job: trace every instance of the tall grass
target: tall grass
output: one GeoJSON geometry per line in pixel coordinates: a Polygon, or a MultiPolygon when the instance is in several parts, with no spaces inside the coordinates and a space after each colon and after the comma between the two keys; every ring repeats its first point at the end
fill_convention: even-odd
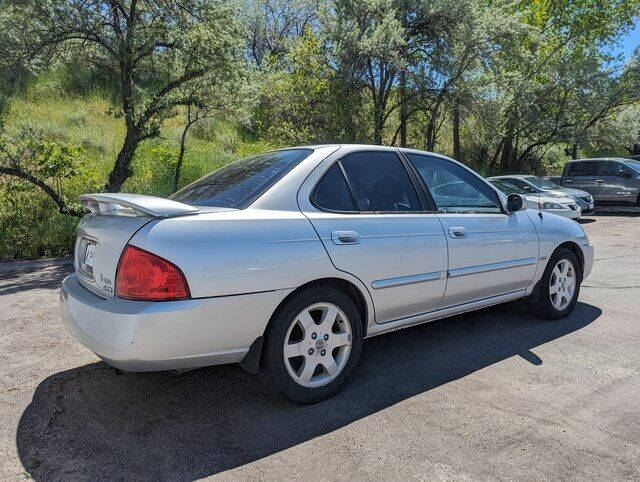
{"type": "MultiPolygon", "coordinates": [[[[69,70],[59,69],[40,76],[28,85],[19,95],[12,97],[5,122],[8,133],[16,132],[22,126],[33,126],[48,138],[81,148],[77,164],[78,175],[60,183],[61,191],[71,203],[81,194],[102,190],[122,143],[125,131],[122,119],[114,116],[116,98],[109,88],[109,79],[97,79],[69,70]]],[[[71,253],[77,219],[59,214],[54,204],[38,189],[14,179],[6,178],[0,182],[0,260],[23,259],[66,255],[71,253]]],[[[212,119],[193,126],[187,139],[185,158],[180,180],[181,187],[238,158],[272,148],[268,143],[252,141],[239,127],[223,119],[212,119]]],[[[173,189],[174,172],[178,154],[183,115],[179,112],[167,121],[158,138],[143,142],[137,149],[132,166],[133,174],[123,186],[123,191],[160,196],[169,196],[173,189]]]]}

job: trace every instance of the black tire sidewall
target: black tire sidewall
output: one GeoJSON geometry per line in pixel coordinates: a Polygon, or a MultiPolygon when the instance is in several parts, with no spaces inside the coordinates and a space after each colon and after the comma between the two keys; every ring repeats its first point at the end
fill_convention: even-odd
{"type": "Polygon", "coordinates": [[[340,389],[359,360],[362,348],[363,334],[363,324],[358,309],[350,297],[340,290],[330,286],[316,286],[297,293],[275,314],[266,333],[263,367],[268,380],[286,397],[299,403],[314,403],[330,397],[340,389]],[[283,350],[286,335],[293,318],[304,309],[309,306],[320,302],[327,302],[335,305],[341,309],[348,319],[351,328],[352,338],[352,343],[348,361],[342,371],[336,378],[326,385],[315,388],[303,387],[293,380],[289,374],[285,365],[283,350]]]}

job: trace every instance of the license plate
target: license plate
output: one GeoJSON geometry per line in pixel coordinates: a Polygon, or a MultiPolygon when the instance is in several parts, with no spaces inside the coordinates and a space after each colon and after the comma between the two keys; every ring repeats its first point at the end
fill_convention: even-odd
{"type": "Polygon", "coordinates": [[[93,268],[95,249],[95,244],[91,243],[88,243],[86,247],[83,263],[87,266],[93,268]]]}

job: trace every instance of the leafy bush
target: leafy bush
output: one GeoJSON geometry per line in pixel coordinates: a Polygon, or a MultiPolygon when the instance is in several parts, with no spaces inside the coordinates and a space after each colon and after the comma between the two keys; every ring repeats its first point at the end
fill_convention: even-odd
{"type": "MultiPolygon", "coordinates": [[[[25,152],[29,171],[44,179],[71,204],[77,203],[79,194],[101,191],[122,143],[124,131],[121,120],[109,115],[110,102],[97,88],[86,95],[68,94],[58,95],[70,88],[62,73],[40,79],[19,96],[13,98],[8,112],[6,136],[14,140],[14,144],[25,152]]],[[[78,218],[60,214],[55,203],[38,188],[16,177],[1,176],[0,184],[0,261],[70,255],[72,252],[78,218]]],[[[180,182],[181,187],[238,158],[274,148],[270,143],[253,141],[230,122],[213,119],[207,120],[195,125],[188,137],[180,182]]],[[[141,143],[136,152],[132,167],[133,173],[123,187],[123,191],[166,197],[172,193],[174,173],[179,150],[179,140],[182,128],[179,115],[163,129],[161,138],[141,143]]]]}

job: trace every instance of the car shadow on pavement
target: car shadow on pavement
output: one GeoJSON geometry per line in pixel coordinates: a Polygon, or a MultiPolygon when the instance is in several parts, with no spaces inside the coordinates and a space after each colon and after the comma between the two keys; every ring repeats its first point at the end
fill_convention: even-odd
{"type": "Polygon", "coordinates": [[[640,217],[640,207],[632,205],[625,205],[607,204],[602,205],[597,205],[595,211],[595,216],[604,216],[627,217],[640,217]]]}
{"type": "Polygon", "coordinates": [[[366,340],[360,364],[343,390],[331,399],[312,405],[298,405],[280,398],[254,376],[233,365],[204,368],[181,374],[167,372],[119,374],[101,361],[53,375],[38,384],[31,402],[22,415],[17,432],[17,447],[20,459],[27,472],[36,479],[104,479],[108,478],[177,479],[184,480],[208,476],[260,459],[340,428],[415,395],[423,393],[517,354],[534,365],[545,364],[531,349],[585,327],[600,316],[601,309],[580,302],[569,318],[555,322],[541,321],[531,316],[520,303],[513,303],[442,320],[366,340]]]}
{"type": "Polygon", "coordinates": [[[0,295],[19,293],[23,291],[38,289],[52,289],[59,288],[64,278],[73,271],[73,264],[63,264],[61,265],[35,269],[25,269],[0,271],[0,295]]]}

